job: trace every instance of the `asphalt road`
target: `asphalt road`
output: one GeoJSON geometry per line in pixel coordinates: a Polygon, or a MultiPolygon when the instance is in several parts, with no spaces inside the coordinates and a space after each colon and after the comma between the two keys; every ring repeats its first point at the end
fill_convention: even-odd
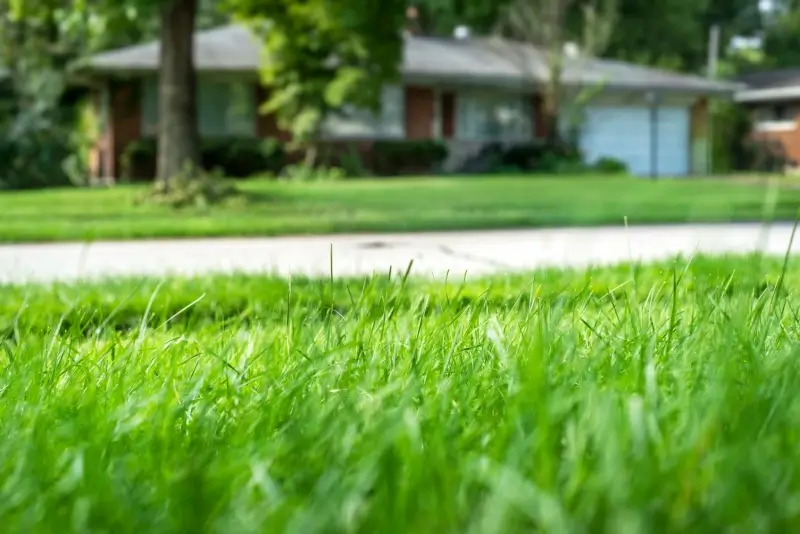
{"type": "MultiPolygon", "coordinates": [[[[332,268],[335,277],[404,271],[413,259],[412,274],[456,277],[527,270],[548,266],[580,267],[629,261],[666,259],[678,255],[745,253],[760,250],[771,255],[784,255],[789,245],[792,225],[729,224],[725,225],[699,225],[585,228],[384,235],[352,235],[242,239],[155,240],[150,241],[0,245],[0,282],[12,283],[135,275],[161,276],[171,274],[188,275],[209,273],[266,272],[281,275],[329,276],[332,268]]],[[[795,243],[793,253],[800,247],[795,243]]]]}

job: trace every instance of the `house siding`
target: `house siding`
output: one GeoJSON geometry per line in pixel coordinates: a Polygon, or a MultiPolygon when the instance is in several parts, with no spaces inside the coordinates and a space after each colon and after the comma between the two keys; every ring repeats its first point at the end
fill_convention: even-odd
{"type": "MultiPolygon", "coordinates": [[[[797,167],[800,163],[800,101],[790,101],[788,102],[781,102],[782,105],[798,110],[794,117],[794,127],[791,129],[784,129],[773,131],[755,131],[752,136],[757,140],[773,142],[779,144],[782,148],[786,157],[790,160],[790,166],[797,167]]],[[[754,113],[754,109],[749,110],[754,113]]]]}
{"type": "MultiPolygon", "coordinates": [[[[467,159],[486,144],[480,141],[465,141],[456,138],[456,90],[438,90],[428,86],[404,86],[397,96],[402,100],[402,110],[397,110],[397,123],[404,131],[406,139],[421,140],[442,137],[452,152],[444,168],[455,170],[467,159]]],[[[122,156],[127,146],[143,136],[141,80],[111,81],[108,86],[109,104],[107,127],[98,141],[96,155],[93,159],[93,175],[113,178],[120,177],[122,170],[122,156]]],[[[691,106],[690,167],[692,173],[701,174],[707,172],[708,134],[706,127],[708,101],[704,98],[695,101],[680,99],[669,104],[691,106]]],[[[326,152],[332,157],[331,164],[341,155],[354,152],[359,153],[368,167],[372,158],[373,141],[379,137],[369,135],[349,138],[345,135],[334,135],[324,143],[326,152]]],[[[290,133],[279,128],[274,115],[257,112],[253,118],[255,135],[260,138],[274,138],[281,142],[291,141],[290,133]]],[[[547,134],[543,111],[543,102],[540,95],[530,95],[532,121],[533,125],[532,138],[544,138],[547,134]]],[[[772,132],[763,135],[781,140],[792,159],[800,160],[800,136],[796,130],[792,132],[772,132]]],[[[268,99],[268,90],[256,82],[248,82],[253,84],[256,110],[268,99]]],[[[615,95],[616,100],[636,102],[641,99],[641,94],[615,95]]],[[[290,160],[296,161],[302,157],[301,152],[290,154],[290,160]]],[[[388,138],[399,138],[394,133],[388,138]]],[[[154,169],[146,171],[153,174],[154,169]]]]}
{"type": "MultiPolygon", "coordinates": [[[[130,143],[147,136],[152,137],[153,133],[143,131],[143,80],[137,80],[109,82],[110,97],[107,129],[99,138],[92,156],[92,177],[118,179],[123,173],[122,156],[130,143]]],[[[400,93],[403,107],[399,123],[401,130],[405,130],[405,139],[432,139],[435,135],[435,118],[434,91],[429,87],[404,87],[400,93]]],[[[371,164],[374,138],[349,138],[336,136],[322,143],[320,155],[326,155],[326,161],[335,164],[343,156],[355,152],[359,154],[367,167],[371,164]]],[[[273,114],[257,112],[269,96],[268,89],[254,82],[255,114],[254,132],[257,138],[273,138],[285,143],[291,140],[291,134],[279,127],[273,114]]],[[[151,178],[155,171],[155,161],[135,171],[136,179],[151,178]]],[[[303,156],[300,151],[292,151],[289,155],[289,161],[299,162],[303,156]]],[[[97,107],[101,106],[100,92],[95,100],[97,107]]],[[[395,134],[386,138],[396,138],[395,134]]]]}

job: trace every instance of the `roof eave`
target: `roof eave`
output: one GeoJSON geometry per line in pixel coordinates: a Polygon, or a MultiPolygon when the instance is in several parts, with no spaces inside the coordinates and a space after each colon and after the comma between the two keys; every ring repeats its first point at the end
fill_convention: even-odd
{"type": "Polygon", "coordinates": [[[783,87],[763,89],[748,89],[737,92],[735,96],[736,101],[742,103],[751,103],[773,101],[789,100],[800,99],[800,86],[792,86],[790,87],[783,87]]]}
{"type": "MultiPolygon", "coordinates": [[[[154,65],[85,65],[79,68],[80,73],[85,76],[116,77],[140,77],[144,76],[157,75],[158,71],[158,66],[154,65]]],[[[196,68],[197,73],[203,75],[210,74],[214,75],[219,74],[233,75],[245,77],[258,77],[258,70],[239,66],[206,68],[201,66],[196,68]]]]}

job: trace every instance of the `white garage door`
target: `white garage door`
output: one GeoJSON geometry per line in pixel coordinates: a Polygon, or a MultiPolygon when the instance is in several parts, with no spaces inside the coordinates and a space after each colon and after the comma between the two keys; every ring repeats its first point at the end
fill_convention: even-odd
{"type": "MultiPolygon", "coordinates": [[[[603,157],[612,157],[625,162],[633,174],[647,176],[651,174],[651,143],[650,110],[646,107],[591,107],[586,110],[585,119],[581,134],[581,147],[588,162],[593,162],[603,157]]],[[[659,176],[679,176],[688,174],[689,164],[689,109],[681,107],[661,107],[658,111],[658,128],[657,171],[659,176]]]]}

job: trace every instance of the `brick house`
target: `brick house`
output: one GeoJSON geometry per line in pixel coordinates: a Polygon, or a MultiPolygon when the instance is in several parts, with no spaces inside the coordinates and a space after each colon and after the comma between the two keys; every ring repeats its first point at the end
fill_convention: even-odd
{"type": "Polygon", "coordinates": [[[749,111],[755,139],[765,142],[765,147],[786,161],[787,166],[796,168],[800,162],[800,68],[792,68],[757,72],[742,76],[739,80],[747,87],[736,93],[735,100],[744,106],[749,111]]]}
{"type": "MultiPolygon", "coordinates": [[[[437,38],[406,35],[401,84],[385,87],[380,116],[354,110],[345,117],[330,117],[324,122],[323,135],[331,141],[355,141],[367,147],[376,140],[437,139],[447,143],[449,154],[445,169],[457,172],[464,161],[489,142],[516,143],[545,136],[538,88],[547,75],[544,53],[530,46],[494,38],[437,38]]],[[[606,156],[625,161],[633,173],[681,176],[706,172],[706,112],[708,97],[731,97],[736,85],[608,60],[571,57],[565,64],[563,85],[575,94],[583,88],[596,88],[598,93],[584,110],[580,136],[580,147],[589,161],[606,156]]],[[[257,113],[267,91],[259,85],[257,71],[261,58],[259,44],[245,27],[232,25],[197,33],[195,40],[195,64],[198,71],[198,114],[202,137],[247,136],[287,138],[277,127],[273,117],[257,113]]],[[[90,59],[86,67],[96,93],[103,132],[95,150],[94,176],[118,177],[124,146],[140,138],[155,136],[158,119],[156,86],[160,44],[154,42],[102,53],[90,59]]]]}

